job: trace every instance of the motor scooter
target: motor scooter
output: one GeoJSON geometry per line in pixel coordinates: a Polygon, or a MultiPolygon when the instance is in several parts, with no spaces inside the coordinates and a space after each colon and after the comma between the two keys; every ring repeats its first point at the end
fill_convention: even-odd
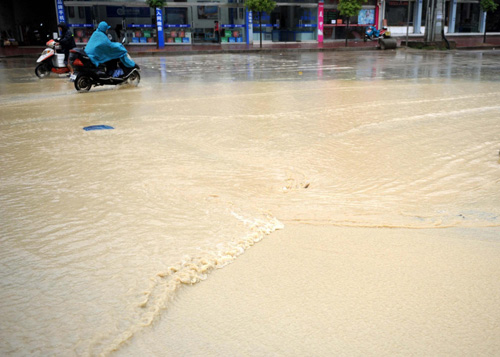
{"type": "Polygon", "coordinates": [[[127,83],[137,86],[140,81],[140,67],[136,64],[134,68],[129,68],[124,65],[120,59],[115,59],[102,64],[97,67],[93,64],[83,49],[74,48],[70,52],[70,56],[69,60],[74,70],[74,74],[70,78],[74,83],[75,89],[80,92],[85,91],[89,91],[93,86],[116,85],[127,83]]]}
{"type": "Polygon", "coordinates": [[[376,27],[372,26],[367,26],[365,31],[364,40],[365,43],[368,40],[372,41],[373,40],[381,38],[386,38],[391,36],[390,32],[386,29],[388,28],[383,28],[379,30],[376,27]]]}
{"type": "Polygon", "coordinates": [[[40,78],[48,77],[51,73],[62,74],[70,72],[69,68],[64,64],[64,60],[65,54],[60,52],[60,46],[56,45],[58,43],[52,39],[46,43],[47,48],[42,52],[41,56],[37,59],[37,63],[39,63],[35,69],[35,74],[40,78]]]}

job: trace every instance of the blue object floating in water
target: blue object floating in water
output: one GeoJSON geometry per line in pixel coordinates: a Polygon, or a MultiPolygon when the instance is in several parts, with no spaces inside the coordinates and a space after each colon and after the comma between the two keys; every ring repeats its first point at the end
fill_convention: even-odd
{"type": "Polygon", "coordinates": [[[88,126],[83,128],[85,131],[100,130],[114,129],[115,128],[107,125],[91,125],[93,126],[88,126]]]}

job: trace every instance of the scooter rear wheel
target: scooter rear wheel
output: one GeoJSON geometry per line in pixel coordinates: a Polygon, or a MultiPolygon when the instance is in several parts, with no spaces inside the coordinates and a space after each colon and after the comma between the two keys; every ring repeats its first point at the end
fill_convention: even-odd
{"type": "Polygon", "coordinates": [[[93,82],[90,76],[84,74],[82,75],[78,75],[74,83],[75,89],[79,92],[88,91],[92,88],[93,82]]]}
{"type": "Polygon", "coordinates": [[[35,75],[36,73],[37,77],[42,78],[49,76],[51,72],[50,67],[46,64],[48,63],[40,63],[35,69],[35,75]]]}

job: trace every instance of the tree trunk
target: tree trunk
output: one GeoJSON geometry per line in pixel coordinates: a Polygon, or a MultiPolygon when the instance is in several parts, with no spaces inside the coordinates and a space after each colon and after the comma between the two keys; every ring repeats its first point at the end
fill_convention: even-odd
{"type": "Polygon", "coordinates": [[[260,48],[262,48],[262,13],[260,10],[259,15],[259,19],[260,35],[260,48]]]}
{"type": "Polygon", "coordinates": [[[350,19],[348,16],[347,21],[346,32],[345,47],[349,46],[348,45],[348,41],[349,27],[350,19]]]}
{"type": "Polygon", "coordinates": [[[485,27],[483,39],[483,43],[486,43],[486,39],[487,27],[487,16],[486,14],[485,23],[485,27]]]}

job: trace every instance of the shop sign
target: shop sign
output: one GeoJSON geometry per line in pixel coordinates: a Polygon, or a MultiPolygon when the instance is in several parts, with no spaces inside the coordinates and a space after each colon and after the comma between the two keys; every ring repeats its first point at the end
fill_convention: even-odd
{"type": "Polygon", "coordinates": [[[148,24],[128,24],[127,27],[130,28],[152,28],[155,26],[148,24]]]}
{"type": "Polygon", "coordinates": [[[361,25],[371,25],[375,23],[375,12],[374,8],[373,10],[361,9],[358,15],[358,24],[361,25]]]}
{"type": "Polygon", "coordinates": [[[249,43],[253,42],[253,18],[252,11],[250,11],[247,9],[245,9],[246,13],[245,31],[246,35],[246,44],[251,44],[249,43]]]}
{"type": "Polygon", "coordinates": [[[150,8],[146,7],[131,7],[111,6],[106,6],[106,13],[107,17],[125,17],[146,18],[150,18],[150,8]]]}
{"type": "Polygon", "coordinates": [[[157,35],[158,41],[158,47],[160,48],[164,48],[165,44],[164,34],[163,27],[163,17],[162,10],[161,8],[157,8],[155,9],[156,17],[156,23],[157,31],[158,37],[157,35]]]}
{"type": "Polygon", "coordinates": [[[92,28],[94,27],[93,24],[68,24],[69,27],[82,28],[92,28]]]}
{"type": "Polygon", "coordinates": [[[324,38],[323,34],[324,16],[324,2],[321,0],[320,1],[318,4],[318,43],[322,43],[324,38]]]}
{"type": "Polygon", "coordinates": [[[165,24],[164,28],[190,28],[191,26],[192,25],[186,24],[165,24]]]}
{"type": "Polygon", "coordinates": [[[61,23],[67,23],[65,13],[64,7],[63,0],[57,0],[56,4],[57,8],[57,14],[58,22],[61,23]]]}

